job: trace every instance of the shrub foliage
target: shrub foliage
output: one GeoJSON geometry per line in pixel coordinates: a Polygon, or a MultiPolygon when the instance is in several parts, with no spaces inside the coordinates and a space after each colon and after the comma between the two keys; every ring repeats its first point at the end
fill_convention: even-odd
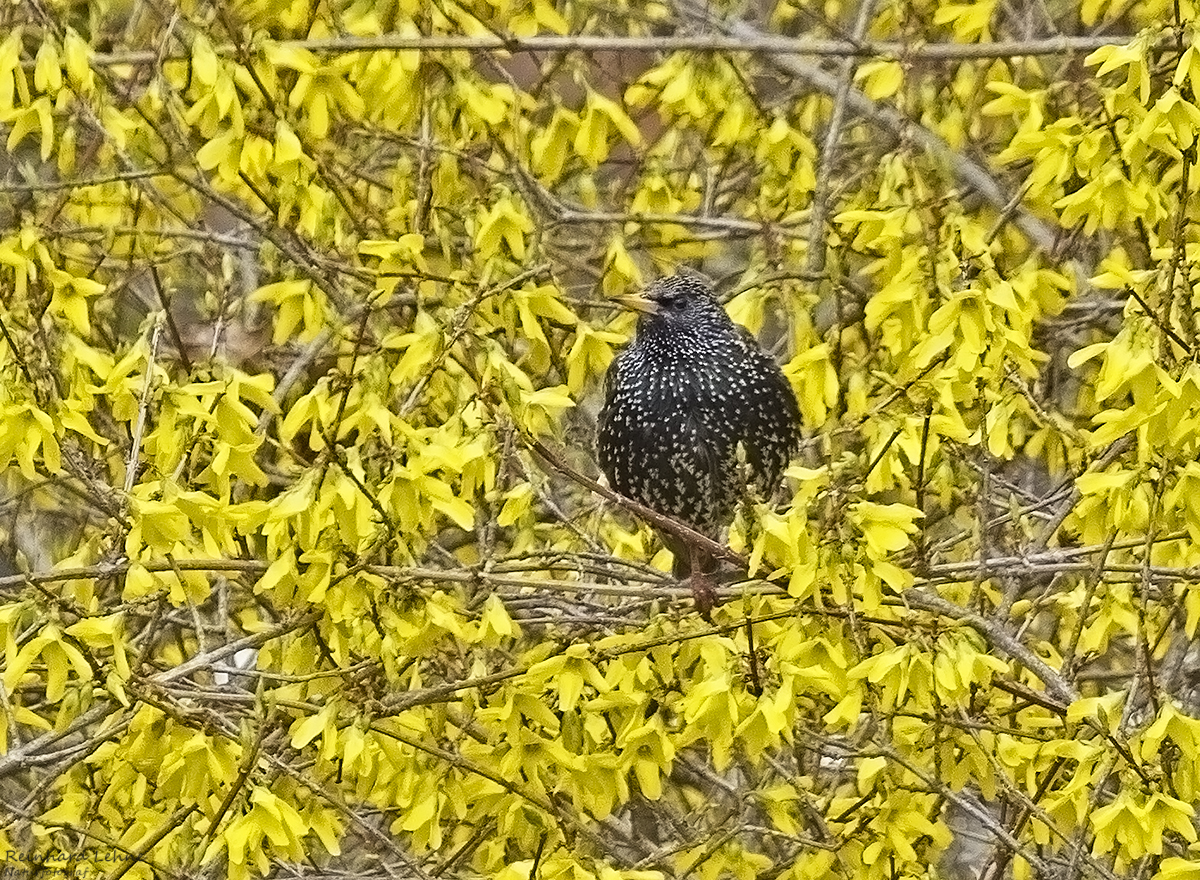
{"type": "Polygon", "coordinates": [[[1,849],[7,866],[135,878],[294,876],[566,878],[1196,878],[1200,713],[1194,640],[1200,616],[1200,368],[1197,327],[1200,26],[1192,0],[635,2],[631,0],[187,0],[34,0],[0,13],[0,418],[1,849]],[[747,499],[727,538],[745,573],[724,586],[714,626],[700,620],[651,528],[596,486],[592,437],[602,374],[633,325],[609,298],[684,264],[713,276],[732,315],[777,351],[802,404],[805,442],[780,499],[747,499]]]}

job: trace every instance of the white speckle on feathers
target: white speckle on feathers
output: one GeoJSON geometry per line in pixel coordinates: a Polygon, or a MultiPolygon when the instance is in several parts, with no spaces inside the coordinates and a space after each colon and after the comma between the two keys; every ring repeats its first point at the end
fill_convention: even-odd
{"type": "Polygon", "coordinates": [[[772,494],[797,446],[799,415],[795,397],[779,367],[744,329],[733,323],[707,287],[692,277],[672,276],[650,285],[645,295],[659,306],[658,313],[641,317],[635,338],[613,361],[605,381],[605,401],[599,417],[598,460],[613,488],[657,511],[681,520],[712,537],[731,519],[748,477],[762,495],[772,494]]]}

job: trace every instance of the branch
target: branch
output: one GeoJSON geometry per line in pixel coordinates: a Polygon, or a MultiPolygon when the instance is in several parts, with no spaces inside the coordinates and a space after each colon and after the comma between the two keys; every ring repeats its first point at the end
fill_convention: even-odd
{"type": "Polygon", "coordinates": [[[673,535],[716,558],[730,562],[744,570],[748,569],[748,562],[729,548],[694,530],[683,523],[655,511],[600,484],[577,471],[539,440],[521,434],[527,446],[555,470],[590,491],[634,513],[656,527],[673,535]]]}
{"type": "MultiPolygon", "coordinates": [[[[1012,211],[1016,225],[1036,247],[1049,254],[1054,252],[1061,230],[1012,204],[1012,194],[1002,187],[990,170],[955,151],[938,135],[892,108],[875,102],[858,89],[850,88],[847,94],[847,108],[866,121],[911,140],[937,160],[946,164],[958,179],[1001,212],[1012,211]]],[[[780,55],[771,59],[775,66],[802,80],[811,87],[836,99],[842,87],[839,77],[791,55],[780,55]]],[[[742,39],[757,39],[766,36],[742,20],[718,20],[690,0],[679,0],[677,7],[682,17],[698,25],[719,29],[728,35],[742,39]]]]}
{"type": "MultiPolygon", "coordinates": [[[[806,270],[809,274],[818,275],[825,269],[825,222],[836,155],[845,116],[847,100],[858,65],[853,56],[846,56],[842,61],[839,73],[840,84],[835,98],[833,111],[828,126],[821,153],[820,163],[812,197],[812,207],[810,213],[806,270]]],[[[858,11],[853,36],[855,42],[859,43],[865,35],[876,5],[876,0],[863,0],[858,11]]]]}
{"type": "MultiPolygon", "coordinates": [[[[1129,43],[1137,34],[1070,36],[971,44],[945,42],[917,45],[901,41],[852,41],[779,36],[761,33],[685,34],[657,36],[600,35],[590,34],[515,36],[501,33],[475,36],[448,34],[414,36],[395,33],[369,37],[351,36],[277,41],[274,45],[285,50],[298,50],[330,55],[367,51],[496,51],[514,53],[547,52],[670,52],[679,51],[744,52],[761,55],[824,57],[891,57],[943,62],[1083,54],[1108,45],[1129,43]]],[[[115,53],[95,53],[90,60],[94,67],[158,64],[165,60],[182,60],[188,57],[180,52],[164,55],[156,51],[145,50],[115,53]]],[[[223,45],[215,48],[218,55],[233,56],[239,51],[232,45],[223,45]]],[[[1165,45],[1170,35],[1166,34],[1158,41],[1165,45]]],[[[22,63],[33,69],[33,61],[22,63]]]]}
{"type": "Polygon", "coordinates": [[[125,477],[124,491],[127,496],[132,490],[136,482],[143,435],[147,419],[153,381],[154,371],[164,319],[162,312],[155,319],[146,363],[141,400],[133,433],[125,477]]]}
{"type": "Polygon", "coordinates": [[[991,646],[1002,651],[1015,661],[1019,662],[1042,681],[1049,693],[1064,704],[1069,705],[1079,698],[1077,691],[1057,672],[1037,656],[1006,629],[995,622],[940,597],[931,595],[920,589],[913,588],[905,591],[901,596],[907,604],[918,609],[933,612],[958,621],[969,626],[981,634],[991,646]]]}

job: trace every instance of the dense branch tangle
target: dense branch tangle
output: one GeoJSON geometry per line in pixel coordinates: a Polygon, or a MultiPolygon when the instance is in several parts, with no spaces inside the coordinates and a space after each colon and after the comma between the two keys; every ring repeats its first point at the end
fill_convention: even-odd
{"type": "Polygon", "coordinates": [[[1187,6],[896,4],[708,8],[694,4],[134,3],[120,12],[31,3],[0,11],[0,193],[0,519],[5,753],[0,756],[1,849],[143,877],[252,876],[268,871],[381,877],[790,876],[808,880],[1189,874],[1200,763],[1195,713],[1197,469],[1192,176],[1196,122],[1187,6]],[[672,528],[595,486],[590,437],[601,374],[632,326],[607,299],[683,262],[713,275],[733,315],[778,352],[801,399],[807,441],[782,499],[748,499],[721,553],[731,567],[713,628],[700,622],[649,526],[672,528]]]}

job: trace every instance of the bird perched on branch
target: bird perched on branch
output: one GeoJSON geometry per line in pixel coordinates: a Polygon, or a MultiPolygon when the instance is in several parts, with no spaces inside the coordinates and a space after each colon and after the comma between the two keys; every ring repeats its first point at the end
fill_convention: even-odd
{"type": "MultiPolygon", "coordinates": [[[[635,338],[614,360],[606,376],[604,403],[599,416],[598,461],[611,486],[618,492],[713,539],[730,521],[749,484],[764,498],[773,494],[798,443],[799,413],[795,395],[780,368],[745,328],[733,322],[705,283],[692,275],[674,275],[651,283],[641,295],[615,298],[640,313],[635,338]]],[[[662,537],[674,555],[674,576],[690,579],[698,610],[707,620],[715,597],[709,576],[716,567],[711,557],[673,534],[662,537]]]]}

